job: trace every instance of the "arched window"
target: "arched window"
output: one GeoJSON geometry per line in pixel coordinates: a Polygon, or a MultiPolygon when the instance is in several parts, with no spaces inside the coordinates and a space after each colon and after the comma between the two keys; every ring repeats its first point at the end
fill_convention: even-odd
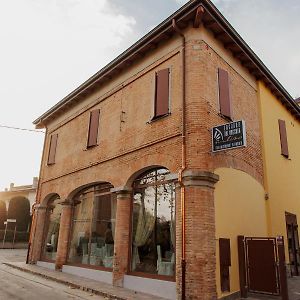
{"type": "Polygon", "coordinates": [[[62,205],[58,203],[61,201],[59,197],[58,196],[54,196],[48,203],[47,208],[47,212],[45,232],[45,241],[43,255],[43,259],[48,260],[55,261],[56,257],[58,242],[59,231],[60,225],[60,221],[62,209],[62,205]]]}
{"type": "Polygon", "coordinates": [[[110,192],[112,185],[110,184],[102,184],[87,188],[76,195],[73,200],[74,205],[72,229],[72,234],[69,252],[69,263],[77,264],[90,265],[107,268],[112,268],[113,263],[114,241],[115,220],[116,208],[116,196],[110,192]]]}
{"type": "Polygon", "coordinates": [[[135,272],[139,272],[169,276],[174,276],[175,266],[175,185],[170,178],[168,169],[160,169],[153,170],[144,174],[134,181],[133,188],[132,239],[131,270],[135,272]]]}

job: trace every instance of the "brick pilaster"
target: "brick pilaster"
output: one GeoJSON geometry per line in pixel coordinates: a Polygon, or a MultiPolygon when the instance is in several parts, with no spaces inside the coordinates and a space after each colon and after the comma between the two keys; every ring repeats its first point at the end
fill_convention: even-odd
{"type": "Polygon", "coordinates": [[[61,269],[63,265],[67,262],[68,254],[69,241],[71,233],[72,217],[72,207],[73,209],[72,203],[68,201],[63,202],[58,205],[63,205],[60,224],[58,241],[57,252],[56,258],[55,267],[57,270],[61,269]]]}
{"type": "Polygon", "coordinates": [[[123,287],[123,282],[124,276],[128,270],[129,264],[129,253],[131,244],[130,242],[131,220],[131,191],[126,190],[122,190],[117,192],[117,208],[116,217],[115,236],[114,253],[113,276],[113,285],[123,287]]]}
{"type": "Polygon", "coordinates": [[[37,261],[41,259],[43,244],[44,233],[44,229],[46,221],[47,211],[47,207],[40,204],[35,206],[34,210],[35,218],[35,226],[33,234],[31,243],[30,258],[30,263],[34,265],[37,261]]]}
{"type": "MultiPolygon", "coordinates": [[[[185,189],[185,244],[186,253],[185,258],[186,264],[185,287],[185,299],[190,299],[213,300],[217,299],[215,276],[216,261],[215,248],[215,222],[214,199],[214,185],[218,180],[218,176],[213,173],[195,170],[186,170],[183,175],[183,182],[185,189]]],[[[181,251],[179,249],[180,255],[177,255],[177,266],[180,270],[177,270],[178,297],[180,297],[182,285],[178,277],[182,275],[181,272],[181,251]]],[[[181,238],[177,244],[176,250],[181,248],[181,238]]]]}

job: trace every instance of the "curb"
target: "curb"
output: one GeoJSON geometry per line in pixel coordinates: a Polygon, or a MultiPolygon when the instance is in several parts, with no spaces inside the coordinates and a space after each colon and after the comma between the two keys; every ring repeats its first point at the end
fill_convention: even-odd
{"type": "Polygon", "coordinates": [[[47,275],[41,273],[36,271],[26,269],[9,263],[3,263],[5,262],[1,263],[9,267],[19,270],[23,272],[28,273],[35,275],[37,275],[46,279],[51,280],[55,282],[63,284],[73,288],[88,292],[97,295],[105,297],[110,300],[129,300],[129,298],[125,298],[114,295],[101,291],[74,283],[61,279],[60,279],[47,275]]]}

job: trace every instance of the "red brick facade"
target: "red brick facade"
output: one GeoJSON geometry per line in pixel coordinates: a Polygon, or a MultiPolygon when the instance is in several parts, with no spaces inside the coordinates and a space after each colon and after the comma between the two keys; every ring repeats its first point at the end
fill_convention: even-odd
{"type": "MultiPolygon", "coordinates": [[[[130,260],[131,210],[132,197],[130,192],[133,180],[144,170],[159,166],[167,167],[172,174],[177,174],[181,168],[182,134],[182,44],[177,35],[168,41],[164,42],[126,70],[115,75],[113,79],[82,98],[47,124],[47,135],[42,165],[38,202],[48,206],[44,202],[49,194],[57,193],[64,202],[62,211],[56,262],[56,267],[61,268],[63,264],[67,263],[68,247],[72,217],[72,206],[68,204],[75,192],[85,185],[100,182],[108,182],[113,185],[117,194],[116,233],[115,238],[113,272],[113,285],[123,286],[124,275],[128,273],[130,260]],[[163,68],[170,68],[170,103],[171,115],[152,122],[155,72],[163,68]],[[101,109],[98,147],[86,148],[89,114],[91,109],[101,109]],[[55,165],[46,166],[50,136],[53,132],[58,134],[58,140],[55,165]]],[[[217,298],[215,272],[216,268],[215,245],[214,184],[219,178],[212,172],[219,167],[234,168],[244,171],[263,184],[263,170],[257,94],[255,78],[225,49],[203,28],[190,28],[185,29],[186,41],[186,167],[183,177],[186,207],[185,220],[186,276],[185,287],[186,299],[212,300],[217,298]],[[219,115],[217,69],[222,68],[229,73],[234,120],[244,119],[247,125],[247,148],[217,153],[211,153],[211,127],[229,122],[219,115]]],[[[182,245],[182,224],[180,187],[176,191],[176,276],[177,294],[178,300],[182,293],[181,251],[182,245]]],[[[30,258],[33,263],[41,259],[41,254],[44,225],[46,221],[45,208],[36,209],[37,218],[34,227],[35,232],[30,258]]]]}

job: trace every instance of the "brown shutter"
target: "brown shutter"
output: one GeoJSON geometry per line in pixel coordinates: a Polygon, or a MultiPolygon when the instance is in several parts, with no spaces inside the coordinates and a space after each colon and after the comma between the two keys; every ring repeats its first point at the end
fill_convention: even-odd
{"type": "Polygon", "coordinates": [[[53,134],[52,136],[51,134],[50,143],[48,158],[48,165],[55,164],[56,149],[57,147],[58,134],[53,134]]]}
{"type": "Polygon", "coordinates": [[[230,277],[229,266],[231,266],[231,260],[230,243],[230,239],[219,238],[219,247],[220,267],[221,287],[221,291],[225,292],[226,291],[230,291],[230,277]]]}
{"type": "Polygon", "coordinates": [[[155,116],[153,117],[157,117],[165,115],[169,113],[169,69],[165,69],[158,71],[156,74],[156,85],[155,106],[155,116]]]}
{"type": "Polygon", "coordinates": [[[229,83],[229,79],[228,72],[222,69],[218,69],[218,73],[219,93],[219,97],[220,113],[224,116],[229,118],[232,119],[231,106],[231,101],[229,83]]]}
{"type": "Polygon", "coordinates": [[[231,266],[231,260],[230,243],[230,239],[220,238],[219,241],[220,259],[220,265],[229,266],[231,266]]]}
{"type": "Polygon", "coordinates": [[[87,147],[91,147],[97,145],[98,134],[99,122],[100,110],[98,109],[90,112],[90,120],[89,127],[88,142],[87,147]]]}
{"type": "Polygon", "coordinates": [[[286,157],[289,157],[288,145],[287,136],[286,128],[286,124],[284,120],[278,120],[279,126],[280,137],[281,147],[281,154],[286,157]]]}

